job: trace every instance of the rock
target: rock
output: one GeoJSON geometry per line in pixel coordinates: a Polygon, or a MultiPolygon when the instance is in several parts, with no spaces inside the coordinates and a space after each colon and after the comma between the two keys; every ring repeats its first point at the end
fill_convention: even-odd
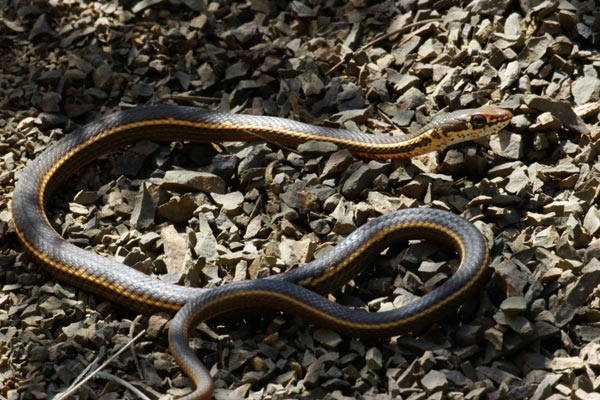
{"type": "Polygon", "coordinates": [[[530,117],[524,114],[520,114],[522,115],[515,115],[511,120],[511,126],[516,130],[514,131],[521,132],[527,130],[532,123],[532,121],[530,117]]]}
{"type": "Polygon", "coordinates": [[[207,219],[205,215],[199,213],[198,220],[198,229],[194,236],[194,251],[197,256],[205,258],[208,261],[213,261],[217,259],[219,255],[218,250],[218,243],[214,235],[207,219]]]}
{"type": "Polygon", "coordinates": [[[226,215],[233,216],[239,215],[242,209],[242,205],[244,200],[244,196],[241,192],[237,191],[224,194],[215,193],[211,193],[212,198],[221,208],[221,209],[226,215]]]}
{"type": "Polygon", "coordinates": [[[552,38],[548,36],[535,36],[530,38],[525,42],[525,46],[518,56],[518,60],[522,63],[523,66],[528,66],[532,65],[536,61],[542,60],[547,51],[548,48],[553,42],[552,38]]]}
{"type": "Polygon", "coordinates": [[[506,191],[510,193],[518,195],[522,195],[523,193],[530,185],[529,177],[527,176],[525,171],[525,167],[516,168],[510,175],[508,182],[505,187],[506,191]]]}
{"type": "Polygon", "coordinates": [[[514,297],[509,297],[504,300],[500,305],[500,309],[507,315],[512,316],[516,315],[521,314],[527,310],[527,304],[525,298],[520,296],[512,296],[514,297]]]}
{"type": "Polygon", "coordinates": [[[440,172],[452,175],[461,173],[465,170],[464,155],[461,151],[450,149],[446,153],[443,161],[440,167],[440,172]]]}
{"type": "Polygon", "coordinates": [[[497,329],[493,328],[489,328],[484,332],[484,336],[487,341],[490,342],[497,351],[501,351],[503,347],[504,337],[503,333],[497,329]]]}
{"type": "Polygon", "coordinates": [[[517,13],[512,13],[506,18],[506,22],[504,24],[504,34],[511,37],[515,40],[517,40],[521,37],[522,33],[521,25],[521,16],[517,13]]]}
{"type": "Polygon", "coordinates": [[[430,394],[439,391],[443,391],[447,390],[448,386],[448,381],[445,374],[441,371],[431,370],[421,379],[421,385],[425,388],[426,392],[430,394]]]}
{"type": "Polygon", "coordinates": [[[575,108],[575,112],[577,116],[585,120],[592,117],[593,115],[597,115],[600,111],[600,102],[591,102],[593,103],[589,103],[581,105],[575,108]]]}
{"type": "Polygon", "coordinates": [[[105,64],[102,64],[94,70],[93,75],[93,79],[96,87],[101,90],[106,92],[111,90],[113,83],[115,80],[116,76],[109,65],[105,64]]]}
{"type": "Polygon", "coordinates": [[[173,196],[166,202],[160,205],[156,210],[158,216],[163,219],[171,222],[178,223],[186,222],[193,216],[194,212],[199,205],[194,197],[188,193],[181,196],[173,196]]]}
{"type": "Polygon", "coordinates": [[[204,172],[189,171],[183,170],[171,170],[166,172],[160,186],[166,190],[187,191],[200,191],[206,193],[213,193],[224,194],[226,185],[222,178],[216,175],[204,172]]]}
{"type": "Polygon", "coordinates": [[[320,378],[324,373],[324,364],[318,361],[316,361],[311,364],[307,367],[306,373],[304,377],[304,386],[307,388],[313,388],[317,386],[320,380],[320,378]]]}
{"type": "Polygon", "coordinates": [[[160,235],[155,232],[146,232],[141,236],[140,241],[140,246],[144,249],[153,249],[160,238],[160,235]]]}
{"type": "Polygon", "coordinates": [[[225,72],[225,80],[230,80],[239,79],[245,77],[250,67],[246,62],[240,60],[240,61],[230,65],[225,72]]]}
{"type": "Polygon", "coordinates": [[[380,370],[383,366],[382,352],[376,347],[372,347],[367,350],[365,355],[366,365],[371,371],[375,371],[380,370]]]}
{"type": "Polygon", "coordinates": [[[587,76],[583,76],[573,81],[571,88],[575,103],[578,105],[581,105],[592,102],[598,102],[600,99],[600,79],[597,77],[587,76]]]}
{"type": "Polygon", "coordinates": [[[520,63],[517,61],[513,61],[508,64],[505,69],[500,71],[499,76],[501,81],[500,86],[501,89],[506,89],[514,85],[518,81],[520,74],[520,63]]]}
{"type": "Polygon", "coordinates": [[[502,131],[497,134],[492,136],[490,139],[490,147],[494,153],[505,158],[515,160],[522,159],[524,152],[524,144],[521,135],[514,134],[507,131],[502,131]]]}
{"type": "Polygon", "coordinates": [[[552,311],[555,316],[557,326],[562,327],[572,320],[580,306],[584,304],[589,295],[593,292],[600,283],[600,263],[595,258],[583,268],[581,276],[573,283],[568,286],[566,292],[564,301],[552,307],[552,311]]]}
{"type": "Polygon", "coordinates": [[[36,20],[32,27],[29,31],[28,40],[32,42],[36,42],[46,40],[51,38],[55,35],[53,31],[47,21],[47,14],[41,14],[36,20]]]}
{"type": "Polygon", "coordinates": [[[401,95],[397,101],[397,103],[401,104],[408,108],[415,108],[423,104],[425,100],[425,96],[422,91],[415,87],[411,87],[405,92],[401,95]]]}
{"type": "Polygon", "coordinates": [[[168,270],[170,275],[179,276],[185,272],[185,261],[187,249],[186,241],[177,231],[173,225],[168,225],[160,231],[161,237],[165,252],[165,256],[168,261],[168,270]]]}
{"type": "Polygon", "coordinates": [[[484,0],[475,4],[471,7],[471,11],[475,13],[480,13],[484,15],[491,16],[500,15],[505,13],[511,3],[507,0],[501,1],[484,0]]]}
{"type": "Polygon", "coordinates": [[[279,195],[285,204],[294,209],[298,210],[301,214],[305,214],[318,208],[317,196],[313,193],[306,191],[289,191],[279,195]]]}
{"type": "Polygon", "coordinates": [[[349,198],[357,198],[364,190],[368,188],[373,181],[378,175],[386,173],[389,167],[388,165],[375,161],[371,161],[366,164],[361,164],[343,183],[341,191],[343,195],[349,198]]]}
{"type": "Polygon", "coordinates": [[[146,330],[146,336],[149,340],[153,340],[159,337],[163,332],[170,318],[167,314],[162,313],[158,313],[151,316],[148,321],[148,326],[146,330]]]}
{"type": "Polygon", "coordinates": [[[316,341],[329,348],[332,349],[336,348],[342,341],[341,336],[337,333],[328,329],[321,328],[316,330],[315,331],[313,337],[316,341]]]}
{"type": "Polygon", "coordinates": [[[134,206],[131,215],[130,222],[138,230],[142,231],[148,228],[154,221],[156,203],[150,194],[145,184],[140,187],[140,192],[135,198],[134,206]]]}
{"type": "Polygon", "coordinates": [[[536,122],[530,125],[529,129],[533,131],[543,132],[550,131],[555,131],[561,128],[562,124],[561,121],[549,112],[545,112],[536,117],[536,122]]]}
{"type": "Polygon", "coordinates": [[[60,111],[60,105],[62,98],[60,94],[55,92],[49,92],[44,95],[39,103],[38,103],[44,112],[52,113],[56,113],[60,111]]]}
{"type": "Polygon", "coordinates": [[[559,120],[561,121],[564,126],[580,134],[589,134],[589,130],[580,118],[575,113],[572,108],[567,102],[557,101],[539,96],[530,95],[525,97],[525,101],[528,106],[543,112],[549,112],[559,120]]]}
{"type": "Polygon", "coordinates": [[[480,340],[482,336],[483,330],[481,325],[465,324],[458,329],[457,335],[457,341],[463,345],[469,345],[476,344],[480,340]]]}
{"type": "Polygon", "coordinates": [[[356,227],[353,216],[354,210],[352,203],[348,202],[344,200],[337,200],[335,208],[331,213],[331,217],[335,221],[333,231],[339,234],[346,234],[350,233],[356,229],[356,227]]]}
{"type": "Polygon", "coordinates": [[[569,370],[569,372],[585,368],[585,362],[581,358],[577,357],[554,357],[550,363],[550,367],[552,371],[556,371],[569,370]]]}
{"type": "Polygon", "coordinates": [[[583,227],[592,235],[596,233],[600,228],[600,210],[595,206],[589,207],[589,209],[584,218],[583,223],[583,227]]]}
{"type": "Polygon", "coordinates": [[[225,180],[231,179],[233,175],[240,160],[236,155],[230,154],[216,154],[212,159],[211,167],[210,172],[214,174],[219,176],[225,180]]]}
{"type": "Polygon", "coordinates": [[[324,155],[336,152],[338,150],[338,146],[334,143],[321,141],[309,141],[298,145],[297,149],[299,153],[307,156],[312,157],[324,155]]]}

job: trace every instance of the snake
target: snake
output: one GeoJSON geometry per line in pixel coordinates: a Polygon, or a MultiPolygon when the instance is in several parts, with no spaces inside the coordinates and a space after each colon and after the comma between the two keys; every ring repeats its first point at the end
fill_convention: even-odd
{"type": "Polygon", "coordinates": [[[83,249],[65,240],[53,227],[46,213],[46,206],[53,193],[86,165],[103,155],[140,140],[207,142],[230,142],[264,140],[283,146],[295,147],[308,141],[327,141],[349,150],[357,157],[380,159],[410,158],[458,143],[496,133],[508,125],[512,116],[509,110],[490,105],[450,112],[437,117],[417,131],[403,135],[384,135],[308,124],[284,118],[220,112],[202,108],[169,104],[140,106],[101,117],[77,129],[49,146],[19,173],[12,199],[13,224],[17,236],[35,260],[49,269],[57,278],[86,291],[92,292],[135,311],[148,314],[159,311],[174,314],[168,334],[170,351],[181,368],[195,384],[195,389],[185,396],[186,400],[211,398],[214,387],[209,371],[191,350],[188,341],[196,326],[201,322],[230,311],[249,307],[270,308],[299,316],[312,322],[348,335],[360,337],[398,335],[409,332],[442,317],[451,307],[455,307],[486,280],[489,253],[484,237],[474,225],[454,213],[431,208],[414,208],[400,210],[374,218],[354,231],[324,255],[302,266],[268,278],[234,282],[211,288],[190,287],[164,282],[102,255],[83,249]],[[342,286],[365,268],[377,254],[403,240],[434,240],[453,248],[461,260],[457,269],[444,283],[409,303],[393,310],[376,312],[348,308],[323,297],[342,286]]]}

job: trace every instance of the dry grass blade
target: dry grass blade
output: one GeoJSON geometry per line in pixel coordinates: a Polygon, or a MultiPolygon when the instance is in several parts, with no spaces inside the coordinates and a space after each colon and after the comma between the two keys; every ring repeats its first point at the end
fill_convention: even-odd
{"type": "Polygon", "coordinates": [[[396,30],[389,32],[378,37],[374,39],[360,47],[357,51],[353,51],[344,55],[341,60],[332,67],[326,72],[326,75],[329,75],[339,68],[346,60],[349,56],[373,46],[387,39],[388,38],[415,27],[428,24],[434,22],[439,22],[442,20],[437,18],[435,19],[429,19],[420,21],[410,24],[404,26],[396,30]]]}
{"type": "Polygon", "coordinates": [[[108,380],[118,384],[124,387],[138,397],[143,400],[151,400],[150,397],[146,396],[143,392],[128,382],[118,377],[108,373],[102,371],[98,371],[94,377],[97,378],[108,380]]]}
{"type": "Polygon", "coordinates": [[[101,371],[105,368],[115,359],[122,353],[130,347],[130,345],[140,338],[145,332],[145,330],[140,331],[134,338],[130,339],[126,344],[108,359],[101,365],[92,372],[86,377],[74,386],[70,388],[65,392],[57,394],[52,400],[61,400],[66,399],[78,390],[83,385],[91,379],[93,378],[101,371]]]}

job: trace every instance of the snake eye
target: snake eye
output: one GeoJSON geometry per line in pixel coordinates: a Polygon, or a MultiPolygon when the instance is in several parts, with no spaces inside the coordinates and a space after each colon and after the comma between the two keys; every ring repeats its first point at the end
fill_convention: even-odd
{"type": "Polygon", "coordinates": [[[487,119],[483,116],[479,114],[476,114],[471,117],[471,121],[470,121],[474,128],[481,128],[487,125],[487,119]]]}

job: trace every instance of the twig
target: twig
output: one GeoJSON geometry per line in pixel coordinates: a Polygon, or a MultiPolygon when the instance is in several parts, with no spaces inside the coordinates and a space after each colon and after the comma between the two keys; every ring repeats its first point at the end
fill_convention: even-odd
{"type": "Polygon", "coordinates": [[[412,28],[418,26],[424,25],[433,22],[439,22],[442,20],[438,18],[434,19],[429,19],[415,22],[404,26],[391,32],[382,35],[368,42],[355,51],[350,52],[344,55],[341,60],[332,67],[326,72],[326,75],[329,75],[343,64],[349,56],[373,46],[385,40],[390,37],[412,28]]]}
{"type": "MultiPolygon", "coordinates": [[[[139,376],[142,381],[145,380],[146,375],[141,363],[140,362],[135,349],[133,342],[130,342],[130,348],[135,365],[139,376]]],[[[131,324],[129,328],[129,338],[131,339],[134,335],[137,324],[141,319],[142,315],[138,314],[134,319],[131,324]]]]}
{"type": "Polygon", "coordinates": [[[391,118],[381,110],[382,109],[377,108],[377,112],[379,116],[385,120],[386,120],[386,122],[404,134],[404,131],[394,122],[392,118],[391,118]]]}
{"type": "Polygon", "coordinates": [[[91,379],[99,372],[103,369],[122,353],[129,348],[130,344],[138,339],[146,332],[143,329],[142,331],[122,347],[113,355],[97,368],[89,375],[74,386],[73,386],[65,392],[57,394],[52,400],[61,400],[66,399],[91,379]]]}
{"type": "Polygon", "coordinates": [[[116,376],[99,370],[96,374],[95,378],[105,379],[116,383],[124,387],[138,397],[143,400],[152,400],[147,395],[137,388],[128,382],[116,376]]]}
{"type": "Polygon", "coordinates": [[[360,51],[364,50],[383,41],[390,37],[417,26],[419,26],[434,22],[439,22],[443,21],[439,18],[435,18],[433,19],[429,19],[415,22],[404,26],[398,29],[391,32],[386,33],[379,37],[374,39],[362,46],[359,50],[360,51]]]}
{"type": "Polygon", "coordinates": [[[95,358],[91,363],[87,365],[84,369],[74,380],[71,384],[70,388],[67,390],[69,390],[79,383],[79,382],[87,376],[88,372],[97,366],[104,357],[105,355],[105,347],[102,347],[99,351],[98,355],[95,358]]]}
{"type": "Polygon", "coordinates": [[[213,103],[219,103],[221,100],[221,98],[205,96],[189,95],[180,95],[174,94],[176,95],[166,95],[161,97],[161,100],[172,100],[176,102],[186,102],[213,103]]]}

